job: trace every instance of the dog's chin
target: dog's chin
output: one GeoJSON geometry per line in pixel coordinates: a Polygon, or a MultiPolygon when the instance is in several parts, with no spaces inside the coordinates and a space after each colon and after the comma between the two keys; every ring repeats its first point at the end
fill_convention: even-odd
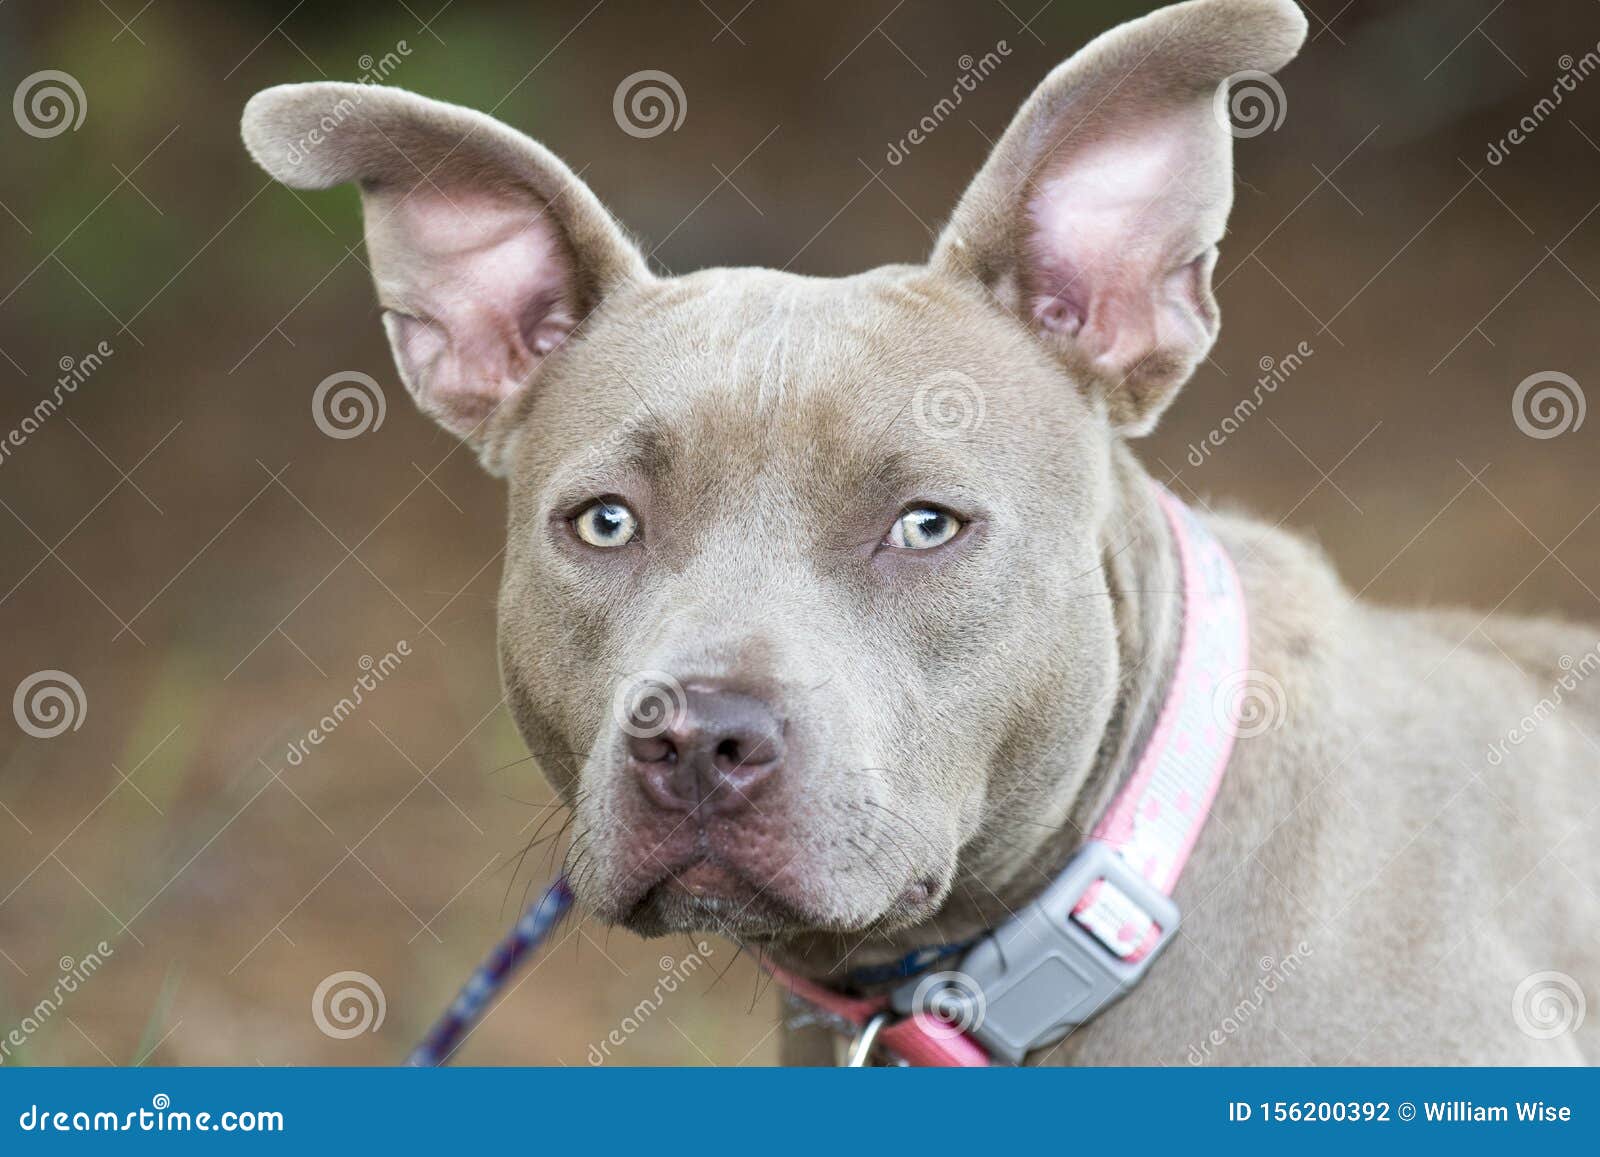
{"type": "Polygon", "coordinates": [[[711,932],[739,941],[766,941],[792,935],[827,923],[826,919],[802,903],[777,893],[772,887],[756,884],[736,868],[707,857],[665,874],[645,888],[635,901],[619,914],[616,922],[642,936],[711,932]]]}
{"type": "Polygon", "coordinates": [[[920,922],[938,905],[932,889],[921,885],[909,887],[877,914],[848,917],[830,914],[805,900],[778,893],[769,885],[755,884],[736,868],[708,857],[675,872],[666,873],[643,890],[632,904],[615,914],[614,922],[642,936],[650,937],[683,933],[713,933],[751,945],[772,945],[810,935],[893,931],[920,922]]]}
{"type": "Polygon", "coordinates": [[[762,942],[786,938],[812,923],[781,902],[766,900],[752,902],[708,895],[691,895],[670,884],[657,884],[621,920],[622,926],[646,938],[681,933],[712,933],[741,942],[762,942]]]}

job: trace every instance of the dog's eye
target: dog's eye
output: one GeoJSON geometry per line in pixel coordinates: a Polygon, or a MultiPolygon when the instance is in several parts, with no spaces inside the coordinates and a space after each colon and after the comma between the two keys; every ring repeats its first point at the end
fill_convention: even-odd
{"type": "Polygon", "coordinates": [[[573,522],[574,528],[581,539],[592,546],[603,548],[621,547],[631,541],[637,533],[637,518],[631,510],[620,502],[602,500],[594,503],[577,515],[573,522]]]}
{"type": "Polygon", "coordinates": [[[963,524],[950,512],[934,507],[919,507],[902,514],[891,527],[886,541],[888,545],[903,549],[927,550],[949,542],[961,529],[963,524]]]}

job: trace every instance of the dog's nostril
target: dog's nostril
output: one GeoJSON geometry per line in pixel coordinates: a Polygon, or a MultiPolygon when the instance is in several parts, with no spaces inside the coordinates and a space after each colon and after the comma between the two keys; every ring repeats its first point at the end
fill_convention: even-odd
{"type": "Polygon", "coordinates": [[[720,771],[726,773],[757,770],[776,763],[780,760],[782,753],[781,739],[776,734],[755,733],[737,733],[724,736],[718,741],[712,751],[712,763],[720,771]]]}
{"type": "Polygon", "coordinates": [[[676,748],[670,739],[658,736],[634,736],[629,739],[628,746],[629,754],[636,760],[642,763],[661,763],[672,762],[676,755],[676,748]]]}
{"type": "Polygon", "coordinates": [[[646,738],[631,735],[626,743],[630,768],[647,796],[658,806],[668,809],[729,812],[749,804],[753,794],[779,771],[786,755],[783,720],[766,699],[725,687],[715,680],[700,679],[686,682],[683,701],[664,733],[646,738]]]}

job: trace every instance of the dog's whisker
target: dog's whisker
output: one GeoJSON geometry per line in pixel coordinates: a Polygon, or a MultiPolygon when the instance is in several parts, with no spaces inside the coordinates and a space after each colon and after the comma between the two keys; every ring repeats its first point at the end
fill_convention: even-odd
{"type": "Polygon", "coordinates": [[[483,774],[488,775],[494,775],[522,764],[557,755],[581,756],[585,753],[556,749],[542,752],[533,752],[494,768],[483,774]]]}

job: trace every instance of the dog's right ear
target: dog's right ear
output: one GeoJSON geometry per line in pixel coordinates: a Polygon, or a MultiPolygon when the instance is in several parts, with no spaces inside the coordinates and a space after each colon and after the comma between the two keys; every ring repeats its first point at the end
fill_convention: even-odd
{"type": "Polygon", "coordinates": [[[495,418],[536,376],[540,364],[604,298],[624,284],[650,278],[646,261],[587,187],[553,153],[492,117],[388,87],[339,83],[310,83],[269,88],[252,97],[244,111],[242,133],[249,152],[269,174],[291,187],[320,189],[355,180],[361,186],[366,240],[384,321],[401,377],[422,410],[474,446],[494,471],[495,418]]]}
{"type": "Polygon", "coordinates": [[[1258,85],[1294,57],[1306,33],[1306,19],[1292,0],[1192,0],[1152,12],[1100,36],[1051,73],[1023,106],[964,196],[936,247],[933,266],[957,277],[976,280],[1029,328],[1103,406],[1112,424],[1127,435],[1144,434],[1211,347],[1219,322],[1210,279],[1232,200],[1232,137],[1226,105],[1231,85],[1258,85]]]}

